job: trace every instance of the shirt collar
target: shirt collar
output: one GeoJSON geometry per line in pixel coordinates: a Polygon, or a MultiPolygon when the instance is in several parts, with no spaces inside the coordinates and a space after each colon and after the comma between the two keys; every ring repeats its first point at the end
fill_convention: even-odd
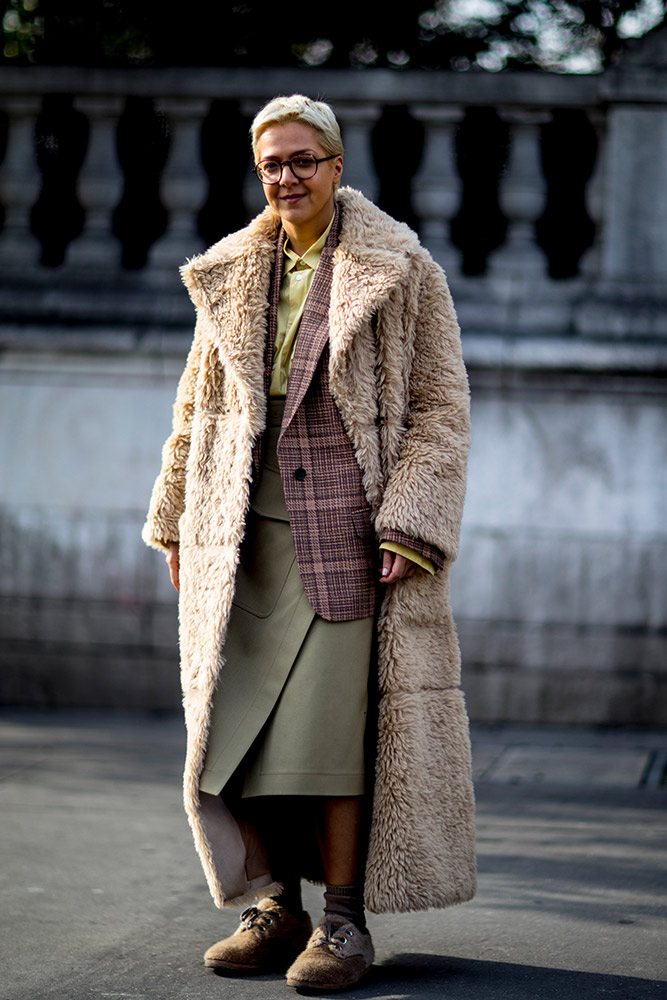
{"type": "Polygon", "coordinates": [[[289,264],[286,260],[284,267],[285,272],[290,272],[295,269],[300,261],[303,266],[316,270],[323,249],[332,226],[335,215],[335,211],[327,227],[315,243],[300,257],[288,246],[289,241],[286,237],[283,247],[284,254],[288,258],[289,264]]]}

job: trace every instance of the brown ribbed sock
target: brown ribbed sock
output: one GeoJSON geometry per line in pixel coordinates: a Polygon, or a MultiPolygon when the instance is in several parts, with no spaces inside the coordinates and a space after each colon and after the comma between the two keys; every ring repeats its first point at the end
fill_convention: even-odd
{"type": "Polygon", "coordinates": [[[324,912],[325,916],[335,914],[344,916],[348,919],[363,933],[368,933],[365,921],[365,914],[363,894],[363,890],[360,885],[338,886],[327,884],[324,894],[325,905],[324,912]]]}

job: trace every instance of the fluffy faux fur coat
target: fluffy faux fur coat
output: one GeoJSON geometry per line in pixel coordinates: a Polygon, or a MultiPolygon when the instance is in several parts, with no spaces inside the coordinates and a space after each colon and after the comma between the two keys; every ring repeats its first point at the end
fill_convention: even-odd
{"type": "MultiPolygon", "coordinates": [[[[446,555],[446,566],[432,577],[423,571],[386,589],[378,622],[378,743],[365,883],[365,904],[374,912],[435,908],[470,899],[475,889],[473,805],[468,728],[460,681],[460,655],[449,603],[449,567],[457,552],[469,439],[469,401],[458,326],[444,275],[409,228],[391,219],[356,191],[342,188],[337,196],[343,210],[340,242],[334,257],[329,323],[329,386],[360,464],[377,535],[395,530],[434,546],[446,555]]],[[[219,800],[221,812],[211,819],[209,796],[199,795],[198,781],[205,753],[212,695],[224,663],[224,641],[248,503],[253,442],[265,427],[264,358],[269,292],[279,221],[267,208],[244,229],[224,239],[181,269],[198,314],[195,337],[174,405],[174,431],[166,442],[143,537],[158,550],[180,541],[180,645],[188,744],[184,783],[186,812],[216,905],[238,903],[265,893],[269,877],[258,877],[257,850],[219,800]]]]}

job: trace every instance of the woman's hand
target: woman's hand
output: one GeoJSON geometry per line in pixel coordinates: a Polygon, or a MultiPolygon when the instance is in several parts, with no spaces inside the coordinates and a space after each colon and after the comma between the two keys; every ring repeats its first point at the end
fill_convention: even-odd
{"type": "Polygon", "coordinates": [[[177,591],[180,591],[179,582],[179,542],[172,542],[170,545],[169,551],[166,557],[167,564],[169,568],[170,578],[172,584],[177,591]]]}
{"type": "Polygon", "coordinates": [[[395,582],[400,579],[404,579],[413,576],[417,569],[417,565],[413,562],[405,557],[386,549],[382,550],[382,558],[380,578],[380,582],[386,584],[390,584],[395,582]]]}

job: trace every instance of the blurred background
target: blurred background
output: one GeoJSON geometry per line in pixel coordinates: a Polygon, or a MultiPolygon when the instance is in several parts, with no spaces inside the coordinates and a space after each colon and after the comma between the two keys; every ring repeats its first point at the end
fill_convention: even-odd
{"type": "Polygon", "coordinates": [[[176,709],[179,704],[176,604],[164,561],[138,538],[191,334],[194,313],[177,274],[177,265],[250,219],[264,205],[261,187],[251,172],[248,127],[256,110],[275,94],[301,92],[332,103],[344,131],[345,181],[415,228],[447,273],[458,311],[472,390],[473,442],[461,551],[452,582],[470,715],[475,721],[664,725],[667,720],[667,31],[664,2],[509,0],[405,0],[395,9],[378,2],[301,5],[199,3],[169,7],[154,0],[12,0],[3,6],[0,75],[0,705],[176,709]]]}

